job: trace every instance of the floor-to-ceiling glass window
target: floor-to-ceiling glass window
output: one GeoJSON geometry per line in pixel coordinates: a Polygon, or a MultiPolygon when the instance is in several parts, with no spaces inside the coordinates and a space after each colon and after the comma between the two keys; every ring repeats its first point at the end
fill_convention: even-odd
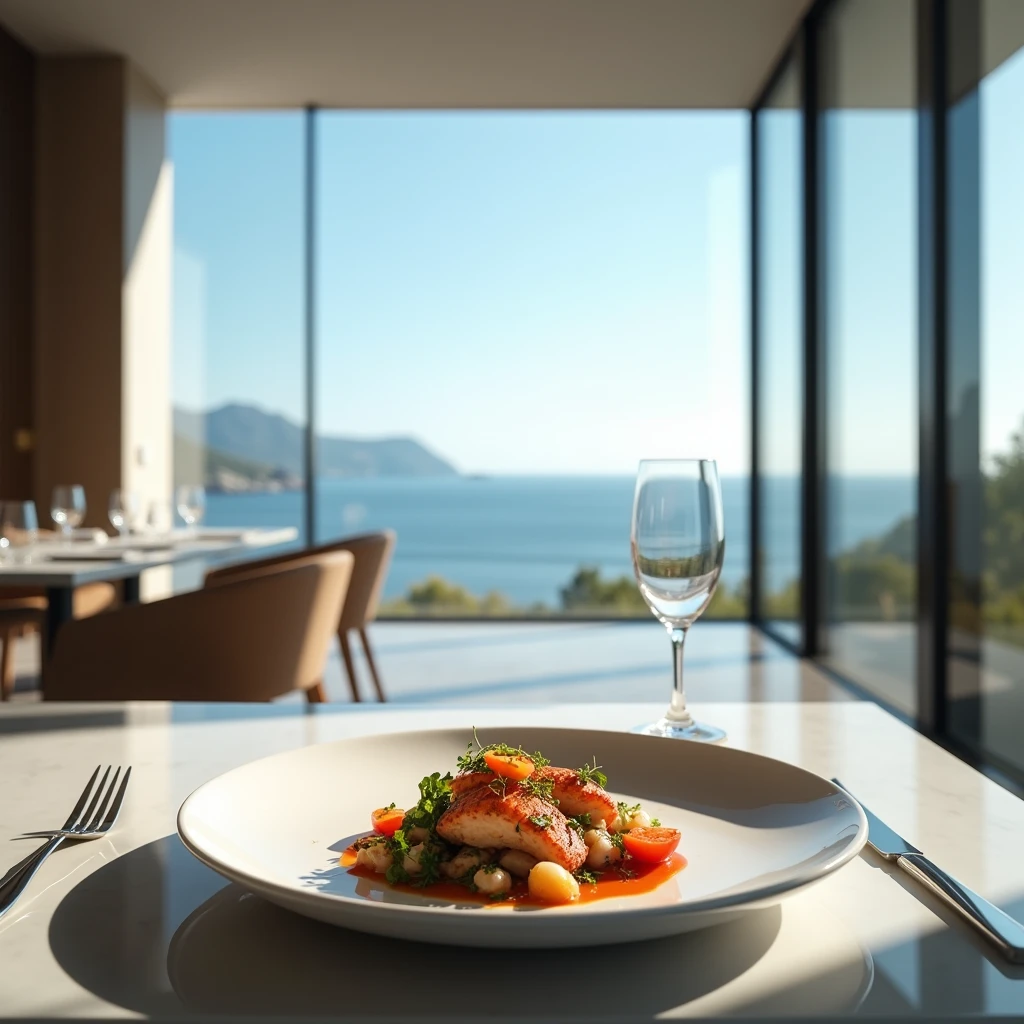
{"type": "Polygon", "coordinates": [[[317,522],[321,539],[385,527],[397,530],[398,542],[381,609],[384,615],[650,614],[637,591],[629,559],[629,528],[636,464],[644,457],[712,456],[720,460],[728,540],[723,583],[709,614],[746,615],[748,493],[747,216],[749,120],[744,112],[327,112],[317,114],[316,218],[317,522]]]}
{"type": "MultiPolygon", "coordinates": [[[[304,224],[304,155],[303,112],[181,112],[169,116],[169,149],[174,173],[173,366],[174,483],[206,485],[206,524],[233,526],[304,526],[302,439],[305,427],[303,320],[304,224]]],[[[169,520],[174,510],[157,511],[169,520]]]]}
{"type": "Polygon", "coordinates": [[[975,16],[973,40],[962,31],[951,34],[950,189],[949,451],[952,528],[949,686],[951,731],[957,737],[1019,771],[1024,770],[1024,500],[1024,190],[1021,185],[1024,166],[1024,10],[1019,3],[982,0],[970,12],[952,4],[951,17],[975,16]],[[976,85],[969,74],[971,60],[976,63],[976,85]]]}
{"type": "Polygon", "coordinates": [[[794,51],[757,114],[757,183],[758,248],[756,265],[758,300],[759,386],[757,435],[760,483],[758,556],[761,576],[760,618],[777,633],[796,643],[800,643],[801,576],[801,492],[803,389],[803,211],[801,65],[799,50],[794,51]]]}
{"type": "Polygon", "coordinates": [[[829,6],[819,34],[822,252],[822,340],[826,370],[827,518],[827,662],[896,707],[912,713],[915,706],[916,499],[918,450],[917,211],[917,145],[914,0],[841,0],[829,6]]]}

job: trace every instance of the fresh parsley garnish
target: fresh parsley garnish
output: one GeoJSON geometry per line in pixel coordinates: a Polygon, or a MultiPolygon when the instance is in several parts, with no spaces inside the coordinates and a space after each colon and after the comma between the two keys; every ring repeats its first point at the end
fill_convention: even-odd
{"type": "Polygon", "coordinates": [[[420,798],[416,806],[406,813],[403,823],[403,830],[419,827],[426,829],[431,833],[435,831],[437,822],[450,805],[452,796],[450,784],[452,780],[450,773],[443,776],[436,772],[431,775],[423,778],[419,784],[420,798]]]}
{"type": "Polygon", "coordinates": [[[601,788],[605,788],[607,784],[607,776],[600,770],[601,766],[597,765],[596,755],[593,760],[593,765],[586,763],[580,768],[576,770],[577,775],[583,783],[593,782],[601,788]]]}
{"type": "Polygon", "coordinates": [[[576,831],[582,839],[584,834],[591,826],[591,815],[588,813],[582,813],[582,814],[566,818],[568,825],[576,831]]]}
{"type": "Polygon", "coordinates": [[[525,819],[540,829],[547,829],[552,823],[552,816],[547,814],[542,815],[535,815],[529,816],[525,819]]]}

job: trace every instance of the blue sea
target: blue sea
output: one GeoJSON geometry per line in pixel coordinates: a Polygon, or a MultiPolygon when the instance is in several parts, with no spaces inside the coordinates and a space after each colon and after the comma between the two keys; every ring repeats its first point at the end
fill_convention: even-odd
{"type": "MultiPolygon", "coordinates": [[[[629,533],[634,481],[632,477],[494,477],[324,479],[317,484],[317,540],[388,527],[397,531],[398,542],[384,597],[400,597],[411,584],[437,574],[479,595],[496,589],[521,606],[540,601],[557,608],[560,590],[581,565],[598,566],[606,577],[630,574],[629,533]]],[[[836,510],[830,548],[836,551],[883,533],[914,510],[914,481],[910,478],[864,478],[844,478],[842,508],[836,510]]],[[[765,505],[773,510],[766,526],[768,586],[777,590],[797,574],[799,562],[798,491],[793,480],[767,479],[765,505]]],[[[212,526],[294,526],[303,530],[304,495],[290,492],[274,494],[209,494],[205,521],[212,526]]],[[[723,580],[735,586],[749,573],[749,484],[745,478],[723,478],[722,485],[727,542],[723,580]]]]}

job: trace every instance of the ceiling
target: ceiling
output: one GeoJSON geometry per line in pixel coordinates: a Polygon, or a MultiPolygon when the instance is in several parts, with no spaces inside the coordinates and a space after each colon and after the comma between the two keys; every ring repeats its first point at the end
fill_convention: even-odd
{"type": "Polygon", "coordinates": [[[751,104],[810,0],[0,0],[0,21],[32,49],[44,54],[119,54],[130,58],[176,107],[292,107],[310,104],[358,108],[736,108],[751,104]]]}

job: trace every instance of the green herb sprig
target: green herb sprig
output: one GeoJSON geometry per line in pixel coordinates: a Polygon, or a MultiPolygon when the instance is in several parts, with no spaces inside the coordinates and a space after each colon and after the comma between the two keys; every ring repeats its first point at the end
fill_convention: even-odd
{"type": "Polygon", "coordinates": [[[600,770],[601,766],[597,764],[596,755],[593,759],[593,765],[586,763],[575,771],[583,784],[592,782],[602,788],[607,787],[607,776],[600,770]]]}

